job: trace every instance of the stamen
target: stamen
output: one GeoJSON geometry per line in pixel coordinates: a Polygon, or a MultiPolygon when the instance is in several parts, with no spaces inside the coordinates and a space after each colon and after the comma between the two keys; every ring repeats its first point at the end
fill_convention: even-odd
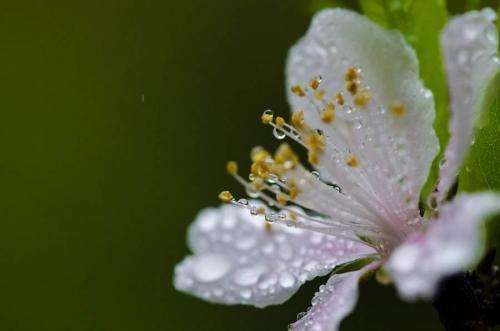
{"type": "Polygon", "coordinates": [[[349,67],[346,72],[344,77],[345,81],[353,81],[357,79],[358,78],[359,70],[358,68],[354,67],[349,67]]]}
{"type": "Polygon", "coordinates": [[[302,111],[297,111],[292,114],[292,123],[296,128],[300,129],[303,127],[304,123],[304,112],[302,111]]]}
{"type": "Polygon", "coordinates": [[[273,121],[273,114],[272,110],[265,110],[262,115],[261,118],[261,119],[264,124],[268,124],[273,121]]]}
{"type": "Polygon", "coordinates": [[[326,91],[324,90],[318,90],[314,92],[314,98],[318,101],[323,101],[324,98],[326,94],[326,91]]]}
{"type": "Polygon", "coordinates": [[[310,80],[309,85],[313,90],[317,90],[320,85],[321,81],[321,77],[320,76],[315,78],[314,78],[310,80]]]}
{"type": "Polygon", "coordinates": [[[226,169],[229,174],[233,174],[237,173],[238,169],[238,167],[237,163],[233,161],[229,161],[226,166],[226,169]]]}
{"type": "Polygon", "coordinates": [[[371,93],[367,90],[366,89],[359,91],[354,97],[354,104],[357,106],[364,107],[371,99],[371,93]]]}
{"type": "Polygon", "coordinates": [[[306,95],[306,94],[303,89],[298,85],[294,85],[296,86],[292,86],[291,89],[292,93],[300,97],[305,97],[306,95]]]}
{"type": "Polygon", "coordinates": [[[234,198],[230,191],[223,191],[219,193],[218,197],[222,202],[227,203],[228,203],[234,200],[234,198]]]}
{"type": "Polygon", "coordinates": [[[350,92],[353,95],[357,94],[358,88],[359,83],[356,81],[347,81],[345,85],[346,90],[350,92]]]}
{"type": "Polygon", "coordinates": [[[345,101],[342,93],[340,92],[338,92],[337,94],[336,92],[335,99],[338,105],[343,106],[345,103],[345,101]]]}
{"type": "Polygon", "coordinates": [[[357,158],[352,154],[351,154],[347,157],[347,161],[346,162],[348,166],[353,167],[357,167],[359,164],[357,158]]]}
{"type": "Polygon", "coordinates": [[[406,111],[404,104],[400,102],[395,102],[391,105],[390,109],[391,113],[396,117],[403,117],[406,111]]]}

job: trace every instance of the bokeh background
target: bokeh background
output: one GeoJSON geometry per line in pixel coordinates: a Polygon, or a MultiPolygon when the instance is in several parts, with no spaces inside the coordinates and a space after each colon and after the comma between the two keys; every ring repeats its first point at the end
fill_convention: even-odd
{"type": "MultiPolygon", "coordinates": [[[[200,208],[219,204],[215,196],[223,188],[239,189],[224,172],[225,162],[231,158],[246,163],[249,149],[254,145],[275,146],[271,132],[257,121],[261,112],[270,107],[283,114],[287,114],[284,86],[284,63],[287,50],[305,31],[314,10],[334,2],[306,0],[286,1],[253,0],[181,1],[2,1],[0,18],[0,330],[281,330],[308,306],[313,293],[324,279],[306,285],[287,304],[262,310],[246,307],[227,307],[209,304],[175,291],[172,286],[172,268],[187,252],[185,230],[200,208]]],[[[399,301],[392,288],[370,282],[362,286],[359,310],[343,324],[343,330],[442,330],[431,305],[420,303],[411,305],[399,301]]],[[[450,0],[453,13],[465,9],[464,1],[450,0]]],[[[343,1],[344,5],[356,7],[355,2],[343,1]]]]}

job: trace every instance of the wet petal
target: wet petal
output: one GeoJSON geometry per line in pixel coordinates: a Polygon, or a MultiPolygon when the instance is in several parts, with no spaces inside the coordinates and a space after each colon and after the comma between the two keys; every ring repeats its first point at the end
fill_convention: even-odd
{"type": "Polygon", "coordinates": [[[262,216],[252,216],[245,210],[228,205],[217,208],[204,209],[189,228],[188,243],[194,254],[186,257],[175,267],[174,284],[177,289],[212,302],[227,304],[246,304],[262,307],[283,302],[293,295],[304,282],[317,276],[327,274],[335,265],[349,261],[372,252],[369,248],[353,242],[304,230],[289,227],[279,224],[272,224],[269,231],[262,216]]]}
{"type": "Polygon", "coordinates": [[[484,248],[482,238],[484,222],[487,217],[500,212],[500,195],[491,193],[483,193],[479,194],[464,194],[459,196],[450,203],[443,205],[439,219],[431,220],[425,233],[415,235],[396,249],[388,262],[387,267],[393,278],[401,296],[410,300],[420,297],[425,298],[431,298],[439,282],[442,278],[458,272],[464,271],[480,258],[484,248]]]}
{"type": "Polygon", "coordinates": [[[398,32],[385,30],[359,14],[342,9],[324,10],[316,15],[306,35],[290,50],[287,67],[289,98],[293,111],[304,110],[306,124],[314,128],[322,129],[325,136],[325,147],[317,166],[323,178],[340,186],[345,194],[370,211],[371,217],[388,222],[398,233],[417,210],[420,191],[427,178],[429,169],[438,149],[438,141],[432,126],[435,114],[432,93],[424,87],[418,76],[418,63],[415,53],[398,32]],[[335,105],[334,119],[322,120],[322,116],[329,101],[335,105]],[[317,76],[322,76],[319,86],[309,83],[310,79],[317,76]],[[291,89],[296,85],[303,87],[303,94],[291,89]],[[342,101],[335,97],[338,92],[342,93],[342,101]]]}
{"type": "Polygon", "coordinates": [[[325,285],[321,285],[319,290],[315,295],[312,301],[312,305],[308,312],[297,321],[290,326],[291,330],[298,331],[306,330],[315,331],[337,331],[342,320],[351,313],[355,306],[358,298],[358,284],[361,277],[365,274],[379,267],[379,262],[373,262],[356,271],[333,275],[325,285]]]}
{"type": "Polygon", "coordinates": [[[475,122],[480,114],[479,110],[484,89],[500,69],[500,62],[497,56],[498,40],[498,34],[494,24],[495,14],[493,10],[486,8],[479,12],[475,11],[458,17],[451,20],[444,31],[442,38],[442,45],[445,57],[451,100],[450,142],[445,152],[444,159],[440,172],[440,181],[438,187],[440,201],[444,199],[449,188],[453,185],[461,165],[473,140],[473,130],[475,122]]]}

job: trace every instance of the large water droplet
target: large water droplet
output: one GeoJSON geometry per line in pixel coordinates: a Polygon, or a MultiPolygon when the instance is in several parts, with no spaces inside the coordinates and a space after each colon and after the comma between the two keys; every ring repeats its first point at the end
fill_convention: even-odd
{"type": "Polygon", "coordinates": [[[280,140],[284,139],[286,136],[285,132],[283,130],[276,127],[273,129],[273,133],[274,137],[280,140]]]}
{"type": "Polygon", "coordinates": [[[193,271],[194,275],[198,281],[203,282],[212,282],[218,280],[227,274],[231,270],[231,265],[228,259],[224,256],[220,254],[208,254],[195,257],[196,261],[195,259],[193,266],[193,271]]]}
{"type": "Polygon", "coordinates": [[[233,279],[235,283],[241,286],[250,286],[256,284],[262,275],[267,271],[267,267],[263,265],[258,265],[250,267],[241,269],[236,272],[233,279]]]}
{"type": "Polygon", "coordinates": [[[296,280],[294,276],[288,272],[283,272],[279,277],[279,284],[284,288],[290,288],[294,286],[296,282],[296,280]]]}

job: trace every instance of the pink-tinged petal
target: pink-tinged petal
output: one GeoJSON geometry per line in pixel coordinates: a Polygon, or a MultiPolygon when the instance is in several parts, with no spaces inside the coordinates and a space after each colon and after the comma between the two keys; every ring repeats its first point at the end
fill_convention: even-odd
{"type": "Polygon", "coordinates": [[[361,277],[365,274],[379,267],[380,261],[370,263],[357,271],[333,275],[325,285],[321,285],[319,290],[315,295],[312,301],[312,305],[308,312],[296,322],[289,326],[292,331],[334,331],[338,330],[341,322],[354,308],[358,299],[358,284],[361,277]]]}
{"type": "Polygon", "coordinates": [[[273,224],[267,230],[262,216],[252,216],[245,210],[229,205],[225,205],[218,208],[209,208],[201,211],[194,223],[189,227],[188,242],[194,254],[186,257],[175,267],[174,284],[177,289],[212,302],[226,304],[246,304],[262,307],[273,304],[279,304],[291,297],[304,282],[320,275],[325,275],[337,264],[343,263],[374,252],[369,248],[359,244],[319,233],[293,228],[280,224],[273,224]]]}
{"type": "MultiPolygon", "coordinates": [[[[432,93],[424,87],[418,76],[418,61],[414,51],[398,32],[385,30],[361,15],[347,10],[335,9],[322,11],[315,16],[306,35],[290,50],[287,65],[289,100],[293,111],[303,110],[307,125],[323,130],[325,137],[325,151],[321,154],[317,168],[325,180],[339,185],[355,216],[362,216],[373,224],[384,223],[393,229],[381,229],[399,233],[413,217],[417,217],[419,193],[427,178],[430,166],[438,150],[438,141],[433,128],[435,114],[432,93]],[[321,101],[314,101],[314,97],[304,97],[292,92],[292,87],[298,85],[304,87],[309,95],[314,95],[313,89],[308,86],[310,79],[321,75],[321,82],[317,90],[325,90],[325,98],[321,101]],[[357,75],[359,79],[358,90],[367,94],[353,94],[347,90],[345,75],[348,68],[360,68],[357,75]],[[320,118],[327,101],[335,104],[335,120],[326,122],[320,118]],[[342,91],[344,99],[343,107],[333,96],[342,91]]],[[[342,203],[331,200],[332,216],[338,214],[334,209],[342,209],[342,203]]]]}
{"type": "Polygon", "coordinates": [[[444,155],[443,163],[440,170],[440,181],[438,187],[440,201],[446,197],[447,192],[454,182],[470,146],[473,141],[474,126],[480,114],[480,107],[484,90],[487,85],[500,69],[500,62],[497,56],[498,42],[498,34],[494,24],[495,12],[488,8],[481,11],[469,12],[450,21],[444,31],[442,38],[442,44],[446,65],[451,101],[450,141],[444,155]]]}
{"type": "Polygon", "coordinates": [[[487,217],[500,212],[500,195],[491,193],[482,193],[480,194],[464,194],[457,196],[452,202],[442,206],[439,218],[429,221],[427,231],[421,234],[417,234],[410,238],[395,250],[387,264],[387,268],[390,273],[401,296],[409,300],[432,297],[440,280],[455,273],[466,270],[474,264],[482,255],[484,248],[484,244],[482,239],[485,221],[487,217]]]}

